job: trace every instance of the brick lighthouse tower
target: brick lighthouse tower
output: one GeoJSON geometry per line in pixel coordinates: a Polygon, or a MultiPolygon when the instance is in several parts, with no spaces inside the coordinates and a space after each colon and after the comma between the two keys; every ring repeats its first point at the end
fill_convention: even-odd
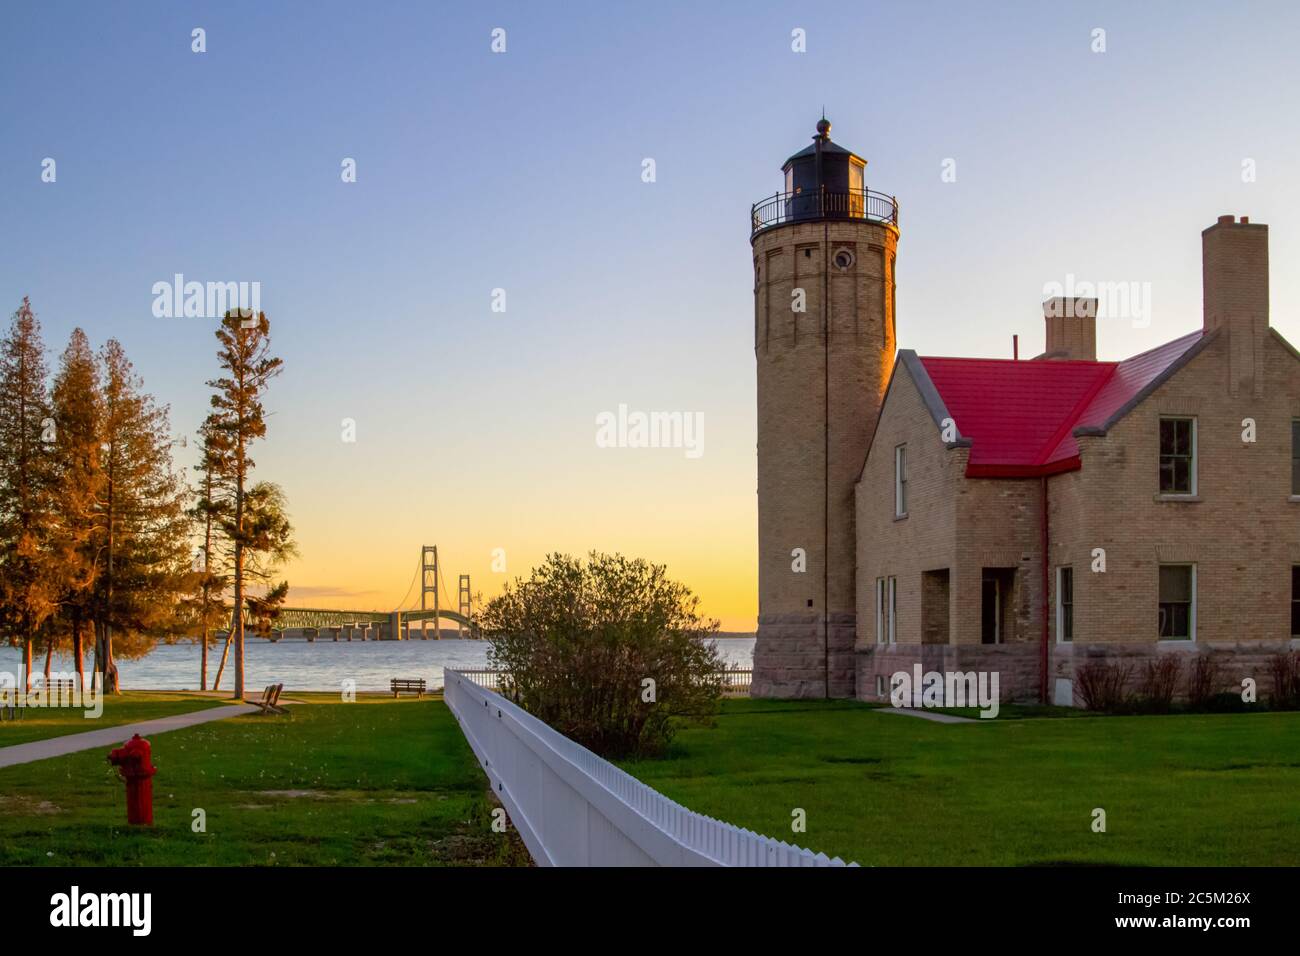
{"type": "Polygon", "coordinates": [[[895,352],[894,268],[898,235],[896,200],[866,188],[866,160],[830,141],[831,124],[823,117],[811,144],[786,160],[784,191],[753,206],[752,217],[758,412],[759,615],[752,694],[769,697],[850,697],[854,695],[855,585],[854,487],[872,437],[895,352]]]}

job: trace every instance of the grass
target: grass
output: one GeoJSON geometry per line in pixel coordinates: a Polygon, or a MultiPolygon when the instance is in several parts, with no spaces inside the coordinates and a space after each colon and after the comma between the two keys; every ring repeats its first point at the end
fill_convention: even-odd
{"type": "Polygon", "coordinates": [[[103,712],[98,718],[88,719],[83,708],[25,708],[21,719],[0,721],[0,748],[37,740],[173,715],[233,703],[229,700],[177,692],[125,692],[119,696],[105,694],[103,712]]]}
{"type": "Polygon", "coordinates": [[[124,787],[100,749],[0,770],[0,864],[9,865],[446,865],[525,863],[527,855],[514,837],[492,832],[487,784],[448,709],[441,700],[366,698],[343,704],[336,695],[297,695],[289,717],[241,716],[154,736],[154,827],[131,827],[125,824],[124,787]],[[195,810],[203,810],[206,832],[194,832],[195,810]]]}
{"type": "Polygon", "coordinates": [[[939,724],[913,717],[879,714],[858,702],[727,700],[714,727],[681,729],[665,759],[624,763],[629,772],[692,809],[765,834],[867,865],[1291,865],[1300,864],[1300,713],[983,720],[967,724],[939,724]],[[806,810],[807,832],[791,833],[792,810],[806,810]],[[1094,808],[1106,811],[1106,833],[1092,832],[1094,808]]]}

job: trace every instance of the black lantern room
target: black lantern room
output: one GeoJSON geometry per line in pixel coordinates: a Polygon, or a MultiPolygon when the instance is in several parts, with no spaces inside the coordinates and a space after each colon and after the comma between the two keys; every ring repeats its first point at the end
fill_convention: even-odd
{"type": "Polygon", "coordinates": [[[782,167],[785,179],[784,192],[755,204],[752,210],[752,228],[754,235],[767,228],[792,222],[826,219],[869,219],[897,224],[897,207],[893,197],[868,191],[865,181],[866,160],[830,140],[831,123],[823,116],[817,124],[813,143],[788,158],[782,167]]]}
{"type": "Polygon", "coordinates": [[[857,214],[860,218],[864,191],[866,160],[830,140],[831,124],[824,116],[817,124],[813,143],[789,158],[784,165],[785,191],[791,199],[793,219],[816,218],[834,215],[847,216],[852,214],[852,197],[858,197],[857,214]]]}

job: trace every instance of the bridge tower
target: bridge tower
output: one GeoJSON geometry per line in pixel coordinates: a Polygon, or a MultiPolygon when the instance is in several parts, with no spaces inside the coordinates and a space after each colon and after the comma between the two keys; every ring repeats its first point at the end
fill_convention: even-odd
{"type": "MultiPolygon", "coordinates": [[[[435,639],[440,637],[438,614],[440,609],[439,600],[439,571],[437,546],[422,546],[421,571],[421,611],[434,610],[435,639]],[[428,607],[430,594],[432,598],[432,608],[428,607]]],[[[421,638],[427,640],[427,619],[421,619],[421,638]]]]}
{"type": "MultiPolygon", "coordinates": [[[[458,610],[461,616],[467,620],[471,619],[471,601],[470,574],[460,574],[458,582],[458,610]]],[[[464,624],[458,620],[458,639],[463,637],[464,624]]]]}

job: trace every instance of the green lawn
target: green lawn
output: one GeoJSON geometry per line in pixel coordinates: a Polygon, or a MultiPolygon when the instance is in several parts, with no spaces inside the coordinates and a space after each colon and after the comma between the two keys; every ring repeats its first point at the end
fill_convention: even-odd
{"type": "Polygon", "coordinates": [[[665,760],[624,763],[628,771],[691,809],[863,865],[1294,865],[1300,862],[1300,713],[989,720],[953,725],[888,714],[852,702],[728,700],[714,727],[682,729],[665,760]],[[806,810],[807,832],[792,833],[792,810],[806,810]],[[1106,833],[1092,832],[1094,807],[1106,810],[1106,833]]]}
{"type": "Polygon", "coordinates": [[[231,700],[200,696],[183,692],[124,692],[121,696],[105,695],[103,712],[99,717],[87,718],[83,708],[24,708],[22,719],[0,721],[0,748],[51,737],[100,729],[110,726],[157,718],[232,703],[231,700]]]}
{"type": "Polygon", "coordinates": [[[265,865],[314,864],[465,865],[526,862],[517,839],[492,832],[487,783],[443,701],[362,697],[355,703],[341,703],[336,695],[294,695],[309,702],[290,705],[291,717],[242,716],[154,736],[154,828],[126,826],[123,786],[100,749],[0,770],[0,865],[265,865]],[[194,809],[206,812],[206,832],[192,832],[194,809]]]}

